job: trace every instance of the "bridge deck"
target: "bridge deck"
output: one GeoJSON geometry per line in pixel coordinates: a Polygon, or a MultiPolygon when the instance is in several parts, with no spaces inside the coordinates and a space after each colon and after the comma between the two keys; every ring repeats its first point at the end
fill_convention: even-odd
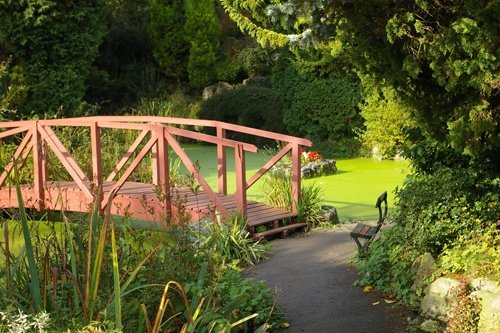
{"type": "MultiPolygon", "coordinates": [[[[136,218],[154,222],[165,222],[165,207],[154,185],[135,182],[126,182],[114,198],[111,209],[112,214],[136,218]]],[[[45,195],[44,209],[84,212],[90,211],[93,203],[91,199],[86,198],[75,182],[62,181],[60,182],[47,182],[44,187],[45,195]]],[[[174,210],[185,206],[186,213],[190,215],[192,222],[215,213],[214,209],[207,195],[202,190],[196,193],[191,190],[183,188],[172,188],[171,195],[174,210]]],[[[253,201],[247,201],[247,214],[248,226],[251,227],[297,216],[296,214],[261,203],[253,201]]],[[[0,208],[17,207],[17,200],[14,187],[0,187],[0,208]]],[[[237,206],[237,201],[234,195],[227,195],[217,194],[218,199],[229,212],[236,212],[237,206]]],[[[30,185],[21,185],[23,200],[27,208],[34,207],[34,188],[30,185]]],[[[104,196],[108,193],[116,182],[104,182],[103,187],[104,196]]],[[[86,182],[86,186],[90,189],[90,182],[86,182]]]]}

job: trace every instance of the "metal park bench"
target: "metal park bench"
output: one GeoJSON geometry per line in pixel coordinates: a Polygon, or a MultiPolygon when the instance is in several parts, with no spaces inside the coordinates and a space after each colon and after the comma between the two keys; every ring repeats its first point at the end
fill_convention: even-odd
{"type": "Polygon", "coordinates": [[[371,242],[379,231],[387,215],[388,208],[387,203],[387,193],[385,190],[378,198],[376,202],[375,208],[378,208],[379,212],[379,216],[378,221],[376,226],[372,226],[367,224],[358,223],[355,227],[350,234],[351,237],[355,242],[358,248],[360,254],[364,253],[368,248],[371,242]],[[382,213],[382,203],[384,203],[384,210],[382,213]],[[359,239],[364,239],[363,244],[359,239]]]}

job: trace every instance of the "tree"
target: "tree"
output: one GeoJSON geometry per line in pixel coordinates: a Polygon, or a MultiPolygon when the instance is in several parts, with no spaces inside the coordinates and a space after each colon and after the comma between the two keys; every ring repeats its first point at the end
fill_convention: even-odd
{"type": "Polygon", "coordinates": [[[172,78],[178,81],[185,77],[187,68],[187,61],[189,50],[189,42],[186,38],[184,30],[185,21],[185,9],[183,0],[153,0],[149,12],[149,18],[148,31],[153,47],[153,54],[155,59],[163,70],[167,77],[172,78]]]}
{"type": "Polygon", "coordinates": [[[251,5],[262,2],[252,0],[220,0],[232,19],[245,31],[257,38],[261,43],[276,46],[305,44],[329,48],[332,54],[350,61],[360,76],[371,76],[373,80],[392,86],[411,108],[422,132],[430,140],[435,140],[453,148],[457,153],[466,155],[482,164],[492,166],[499,165],[500,152],[499,71],[500,64],[497,52],[499,48],[499,33],[500,3],[494,0],[472,1],[447,1],[427,0],[405,1],[386,0],[378,1],[357,0],[345,1],[293,0],[267,7],[270,22],[284,22],[293,27],[299,27],[300,31],[289,34],[269,30],[257,23],[262,16],[262,12],[253,13],[261,8],[251,5]],[[252,21],[252,14],[258,18],[252,21]]]}
{"type": "Polygon", "coordinates": [[[365,77],[362,81],[363,91],[363,102],[361,106],[361,114],[364,119],[364,123],[365,129],[359,133],[362,142],[366,150],[371,152],[372,155],[383,158],[392,158],[402,153],[405,147],[406,136],[404,130],[415,127],[415,123],[412,119],[412,108],[407,105],[399,96],[393,87],[386,85],[382,82],[376,82],[369,77],[365,77]]]}
{"type": "Polygon", "coordinates": [[[80,102],[86,90],[85,81],[94,60],[97,54],[99,45],[105,32],[104,14],[105,4],[103,0],[54,1],[50,0],[24,1],[0,0],[0,42],[12,56],[12,60],[18,71],[22,76],[29,93],[25,103],[21,109],[21,116],[28,116],[32,114],[44,114],[48,116],[55,116],[62,107],[63,114],[71,114],[80,102]]]}
{"type": "Polygon", "coordinates": [[[310,54],[306,60],[305,55],[289,54],[282,52],[273,69],[272,78],[273,86],[280,94],[287,103],[283,120],[287,127],[288,131],[294,135],[307,137],[313,141],[315,147],[320,150],[323,155],[340,157],[356,155],[357,150],[354,134],[362,125],[358,106],[361,101],[361,89],[359,80],[356,76],[341,68],[330,69],[322,63],[323,57],[314,62],[315,56],[310,54]]]}
{"type": "Polygon", "coordinates": [[[186,0],[186,22],[184,27],[186,35],[190,42],[189,58],[188,63],[188,73],[191,86],[195,88],[200,88],[211,83],[215,77],[215,69],[216,55],[219,44],[219,29],[214,0],[186,0]]]}

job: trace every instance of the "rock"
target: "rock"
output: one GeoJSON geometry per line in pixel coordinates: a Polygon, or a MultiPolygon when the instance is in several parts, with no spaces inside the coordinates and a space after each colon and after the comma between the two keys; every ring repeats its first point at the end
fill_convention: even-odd
{"type": "Polygon", "coordinates": [[[471,297],[475,297],[479,301],[481,308],[478,325],[478,333],[500,332],[500,293],[483,290],[479,290],[471,293],[471,297]]]}
{"type": "Polygon", "coordinates": [[[442,326],[440,322],[435,320],[428,319],[421,323],[420,326],[421,331],[426,332],[433,333],[437,333],[442,332],[442,326]]]}
{"type": "Polygon", "coordinates": [[[272,86],[271,81],[271,77],[269,76],[252,76],[242,81],[243,85],[261,86],[264,87],[270,87],[272,86]]]}
{"type": "Polygon", "coordinates": [[[444,321],[450,311],[450,303],[453,296],[450,291],[459,286],[459,281],[451,278],[444,277],[440,277],[430,284],[426,290],[425,295],[421,302],[420,307],[421,312],[424,316],[437,319],[444,321]]]}
{"type": "Polygon", "coordinates": [[[332,159],[327,159],[323,160],[305,163],[301,168],[301,173],[303,178],[310,178],[318,176],[327,175],[333,174],[337,172],[336,161],[332,159]]]}
{"type": "Polygon", "coordinates": [[[226,82],[218,82],[218,83],[205,87],[203,91],[202,96],[203,100],[206,100],[216,95],[228,90],[232,90],[233,86],[230,84],[226,82]]]}
{"type": "Polygon", "coordinates": [[[327,222],[331,224],[340,224],[337,211],[335,207],[326,205],[321,207],[320,217],[322,221],[327,222]]]}
{"type": "Polygon", "coordinates": [[[475,290],[487,291],[495,293],[500,293],[500,287],[497,282],[492,281],[484,278],[476,278],[470,282],[470,286],[475,290]]]}
{"type": "MultiPolygon", "coordinates": [[[[301,168],[301,178],[309,178],[333,174],[337,172],[336,161],[332,159],[327,159],[311,162],[305,163],[301,168]]],[[[287,165],[274,165],[271,170],[273,172],[280,172],[285,174],[283,175],[290,175],[291,171],[291,166],[287,165]]]]}
{"type": "Polygon", "coordinates": [[[430,277],[434,270],[435,261],[430,253],[424,253],[414,262],[414,266],[418,267],[415,279],[413,284],[411,288],[412,291],[416,291],[424,285],[427,278],[430,277]]]}

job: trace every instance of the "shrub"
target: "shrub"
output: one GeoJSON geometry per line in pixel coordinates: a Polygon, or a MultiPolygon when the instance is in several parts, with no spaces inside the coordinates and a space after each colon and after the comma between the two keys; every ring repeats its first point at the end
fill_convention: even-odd
{"type": "Polygon", "coordinates": [[[302,186],[301,189],[301,197],[299,202],[297,206],[298,210],[298,217],[298,221],[307,223],[310,228],[318,226],[321,221],[320,212],[321,212],[324,199],[321,187],[316,183],[311,184],[302,186]]]}
{"type": "Polygon", "coordinates": [[[234,319],[239,318],[243,318],[257,312],[258,316],[252,322],[244,325],[244,331],[253,332],[251,328],[255,329],[265,323],[268,323],[268,328],[273,331],[282,328],[285,321],[283,311],[279,308],[275,306],[275,296],[270,288],[266,286],[265,281],[259,281],[249,278],[242,277],[241,274],[233,270],[227,270],[221,277],[217,285],[215,291],[221,298],[223,307],[236,299],[239,300],[233,312],[234,319]]]}
{"type": "MultiPolygon", "coordinates": [[[[283,101],[280,97],[274,90],[267,88],[255,86],[239,86],[236,88],[214,96],[203,103],[198,117],[205,119],[210,119],[277,132],[284,133],[283,114],[283,101]]],[[[228,133],[228,137],[237,140],[253,142],[260,145],[272,142],[270,140],[238,133],[228,133]]]]}
{"type": "Polygon", "coordinates": [[[6,61],[0,61],[0,121],[10,119],[15,119],[18,117],[16,114],[18,107],[22,105],[27,95],[27,88],[22,84],[23,78],[14,73],[14,69],[11,65],[11,58],[6,61]]]}
{"type": "Polygon", "coordinates": [[[351,147],[355,150],[344,149],[350,146],[345,144],[354,138],[354,131],[362,125],[362,120],[359,114],[358,104],[361,100],[361,93],[359,80],[353,75],[345,72],[337,72],[323,78],[319,78],[313,73],[298,70],[293,62],[286,59],[280,61],[273,69],[272,78],[274,87],[288,104],[284,111],[284,122],[288,131],[293,135],[309,137],[316,144],[323,155],[330,157],[332,152],[328,150],[329,146],[337,146],[344,147],[334,152],[336,157],[356,154],[357,146],[351,147]]]}
{"type": "Polygon", "coordinates": [[[395,292],[397,299],[409,305],[411,301],[411,289],[416,273],[413,263],[419,254],[414,248],[407,246],[402,238],[402,229],[399,225],[394,227],[384,232],[382,238],[372,243],[367,256],[357,257],[357,265],[360,276],[359,284],[372,286],[376,289],[385,292],[395,292]]]}
{"type": "MultiPolygon", "coordinates": [[[[260,186],[260,191],[264,197],[267,204],[288,210],[291,210],[294,199],[292,195],[292,183],[290,174],[286,170],[278,168],[266,174],[260,186]]],[[[298,221],[307,223],[310,228],[318,226],[321,220],[320,214],[324,198],[321,187],[315,183],[308,185],[302,185],[301,190],[301,196],[300,200],[297,204],[298,216],[298,221]]]]}
{"type": "MultiPolygon", "coordinates": [[[[256,261],[262,255],[264,247],[247,239],[241,218],[235,218],[226,229],[214,226],[216,233],[202,246],[195,242],[193,231],[183,219],[159,231],[131,228],[125,219],[115,225],[108,211],[102,222],[96,211],[79,223],[73,223],[63,214],[64,224],[44,223],[48,230],[43,230],[40,223],[29,223],[20,203],[19,216],[27,249],[15,253],[10,242],[0,242],[0,251],[6,255],[6,265],[0,269],[0,310],[13,305],[25,311],[44,310],[49,313],[54,331],[68,328],[68,318],[74,318],[70,330],[98,321],[98,326],[106,327],[106,331],[118,331],[133,332],[143,329],[144,322],[136,312],[143,309],[148,320],[147,309],[157,308],[159,302],[167,297],[169,306],[165,310],[165,319],[154,322],[157,326],[163,323],[167,331],[180,331],[181,326],[188,325],[194,332],[206,327],[232,327],[230,323],[242,318],[237,307],[257,313],[259,325],[266,322],[274,305],[272,292],[261,283],[252,297],[245,291],[246,299],[233,292],[229,294],[213,292],[225,288],[233,291],[245,289],[250,285],[256,286],[234,271],[222,286],[219,281],[221,273],[237,268],[236,260],[256,261]],[[170,287],[174,289],[173,295],[167,293],[170,287]],[[115,315],[112,319],[107,313],[115,315]],[[27,257],[29,264],[24,264],[27,257]]],[[[22,319],[23,329],[29,329],[38,320],[23,316],[17,319],[2,315],[0,329],[22,319]]],[[[9,236],[8,223],[4,223],[4,234],[9,236]]]]}
{"type": "Polygon", "coordinates": [[[204,228],[194,233],[201,248],[212,255],[213,262],[221,264],[226,263],[234,267],[243,267],[252,266],[264,258],[267,249],[261,244],[252,240],[248,231],[246,230],[247,222],[243,216],[235,214],[229,217],[224,223],[217,221],[209,221],[204,228]]]}
{"type": "Polygon", "coordinates": [[[492,225],[489,229],[478,231],[466,236],[461,236],[451,245],[445,248],[439,262],[440,269],[443,273],[466,274],[470,277],[482,277],[488,278],[494,281],[500,281],[500,241],[499,232],[496,226],[492,225]]]}
{"type": "Polygon", "coordinates": [[[12,55],[14,63],[19,65],[29,91],[29,95],[22,109],[24,117],[32,113],[53,116],[63,108],[64,114],[69,115],[80,102],[86,90],[85,81],[93,62],[97,55],[99,46],[105,31],[104,10],[106,1],[100,0],[89,0],[64,3],[44,0],[33,2],[22,2],[0,1],[0,19],[3,23],[0,27],[0,41],[12,55]]]}
{"type": "Polygon", "coordinates": [[[263,195],[266,203],[272,206],[285,209],[289,209],[292,207],[293,199],[291,189],[292,184],[290,175],[283,169],[278,169],[267,173],[264,175],[263,180],[260,186],[260,191],[263,195]]]}
{"type": "Polygon", "coordinates": [[[485,175],[470,169],[453,169],[443,168],[430,175],[415,174],[408,177],[403,188],[397,192],[398,206],[394,216],[395,221],[403,227],[409,243],[421,252],[430,252],[435,255],[440,254],[446,245],[450,245],[462,235],[488,228],[491,223],[496,220],[499,215],[500,207],[498,203],[500,182],[496,179],[492,179],[485,175]]]}
{"type": "Polygon", "coordinates": [[[401,153],[404,147],[405,139],[404,129],[415,125],[411,118],[411,108],[405,104],[398,96],[394,88],[385,86],[382,84],[377,84],[368,78],[363,78],[363,93],[364,101],[361,106],[361,114],[364,119],[365,130],[360,131],[359,136],[366,151],[379,157],[384,158],[393,158],[396,154],[401,153]]]}
{"type": "Polygon", "coordinates": [[[414,174],[408,177],[402,189],[397,191],[397,206],[394,216],[395,226],[383,233],[383,237],[373,243],[366,257],[357,259],[361,275],[361,283],[366,283],[385,291],[396,291],[399,300],[410,302],[411,288],[415,273],[412,262],[425,252],[430,252],[441,264],[441,272],[453,272],[473,275],[482,272],[494,278],[498,275],[498,269],[487,266],[498,261],[498,252],[494,249],[498,245],[497,234],[493,231],[500,215],[499,195],[500,191],[500,180],[470,169],[457,169],[441,168],[432,174],[414,174]]]}

